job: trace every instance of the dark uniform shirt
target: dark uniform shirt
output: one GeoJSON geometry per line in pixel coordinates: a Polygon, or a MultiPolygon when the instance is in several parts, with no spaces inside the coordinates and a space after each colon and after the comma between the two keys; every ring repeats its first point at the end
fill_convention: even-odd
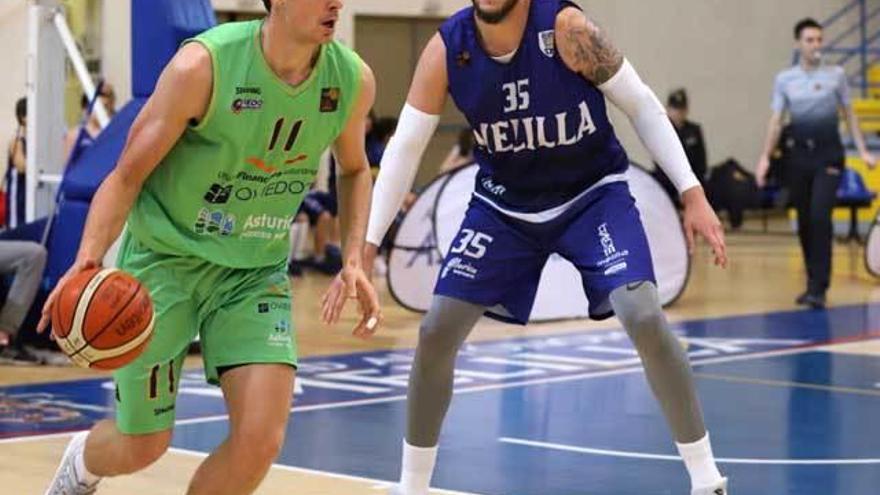
{"type": "MultiPolygon", "coordinates": [[[[707,163],[707,156],[705,144],[701,127],[696,123],[689,121],[685,121],[685,124],[680,128],[673,125],[681,143],[684,148],[686,155],[694,173],[702,185],[705,185],[708,168],[707,163]]],[[[655,164],[655,176],[670,195],[677,203],[678,192],[673,184],[662,170],[655,164]]]]}

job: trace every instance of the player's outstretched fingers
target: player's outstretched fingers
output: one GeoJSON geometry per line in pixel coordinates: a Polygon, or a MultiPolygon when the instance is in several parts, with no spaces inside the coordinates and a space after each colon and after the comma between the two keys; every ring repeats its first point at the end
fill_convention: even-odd
{"type": "Polygon", "coordinates": [[[40,319],[37,326],[37,333],[43,333],[49,326],[51,319],[51,313],[55,303],[56,303],[61,289],[66,282],[68,277],[64,276],[59,281],[48,297],[42,308],[40,319]]]}
{"type": "Polygon", "coordinates": [[[328,303],[328,308],[329,312],[328,323],[333,324],[337,323],[348,300],[354,298],[350,294],[357,294],[353,290],[354,284],[350,273],[344,270],[334,281],[334,297],[328,303]]]}
{"type": "Polygon", "coordinates": [[[716,225],[713,229],[712,236],[712,244],[716,259],[716,265],[726,268],[728,263],[728,258],[726,250],[726,243],[723,229],[720,225],[716,225]]]}
{"type": "Polygon", "coordinates": [[[40,333],[44,332],[51,322],[51,312],[65,284],[75,275],[86,270],[99,267],[100,263],[90,260],[76,261],[58,281],[55,287],[51,292],[43,306],[40,319],[37,326],[37,332],[40,333]]]}
{"type": "Polygon", "coordinates": [[[373,337],[384,321],[384,318],[380,312],[379,314],[366,314],[361,320],[353,333],[357,338],[366,339],[373,337]]]}
{"type": "Polygon", "coordinates": [[[696,229],[694,225],[690,223],[687,223],[684,228],[686,236],[687,244],[688,251],[689,255],[693,255],[695,250],[695,231],[696,229]]]}
{"type": "Polygon", "coordinates": [[[341,303],[344,305],[345,301],[345,290],[344,283],[339,275],[331,283],[331,284],[324,296],[322,302],[322,321],[327,325],[335,323],[334,315],[337,306],[341,303]]]}
{"type": "Polygon", "coordinates": [[[44,332],[48,326],[50,321],[50,315],[55,301],[54,292],[47,298],[42,309],[40,319],[37,326],[36,331],[40,334],[44,332]]]}
{"type": "Polygon", "coordinates": [[[353,333],[356,337],[366,339],[372,337],[378,329],[383,319],[379,302],[378,297],[372,285],[365,279],[359,279],[357,288],[359,307],[362,317],[359,323],[355,328],[353,333]]]}

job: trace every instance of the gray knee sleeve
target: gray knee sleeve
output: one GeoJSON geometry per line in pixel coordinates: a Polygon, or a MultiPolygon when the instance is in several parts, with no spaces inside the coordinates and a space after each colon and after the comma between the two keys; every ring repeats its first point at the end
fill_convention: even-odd
{"type": "Polygon", "coordinates": [[[623,287],[614,291],[610,297],[613,308],[636,348],[643,363],[647,378],[678,443],[691,443],[704,437],[706,431],[700,406],[696,395],[691,368],[687,356],[678,340],[670,330],[660,304],[656,286],[648,281],[623,287]]]}
{"type": "Polygon", "coordinates": [[[423,320],[420,329],[419,341],[409,380],[407,442],[411,445],[422,447],[432,447],[437,444],[443,420],[448,409],[452,394],[455,362],[458,350],[476,323],[485,311],[484,307],[441,296],[435,296],[430,310],[423,320]]]}

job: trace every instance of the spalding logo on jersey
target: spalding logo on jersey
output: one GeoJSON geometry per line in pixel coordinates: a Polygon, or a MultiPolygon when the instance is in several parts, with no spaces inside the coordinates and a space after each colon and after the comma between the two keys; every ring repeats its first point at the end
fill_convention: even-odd
{"type": "Polygon", "coordinates": [[[586,136],[593,134],[598,131],[586,102],[582,101],[578,107],[580,115],[574,117],[580,121],[576,132],[570,135],[568,130],[569,112],[558,113],[553,117],[527,117],[496,122],[492,124],[484,123],[474,130],[475,139],[478,145],[485,148],[490,154],[510,152],[516,153],[526,150],[549,149],[577,144],[586,136]],[[547,127],[556,125],[556,140],[548,140],[547,135],[547,127]]]}
{"type": "Polygon", "coordinates": [[[538,33],[539,43],[540,49],[547,57],[552,58],[554,57],[556,52],[555,45],[555,30],[549,30],[547,31],[543,31],[538,33]]]}

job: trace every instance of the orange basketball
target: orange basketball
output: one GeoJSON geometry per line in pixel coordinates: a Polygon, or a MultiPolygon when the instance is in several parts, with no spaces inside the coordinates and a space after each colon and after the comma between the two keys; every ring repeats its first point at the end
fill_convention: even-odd
{"type": "Polygon", "coordinates": [[[147,289],[135,278],[126,272],[112,268],[96,268],[77,274],[64,285],[52,310],[52,329],[58,345],[77,366],[110,370],[119,368],[134,360],[145,348],[152,334],[154,319],[153,305],[147,289]]]}

